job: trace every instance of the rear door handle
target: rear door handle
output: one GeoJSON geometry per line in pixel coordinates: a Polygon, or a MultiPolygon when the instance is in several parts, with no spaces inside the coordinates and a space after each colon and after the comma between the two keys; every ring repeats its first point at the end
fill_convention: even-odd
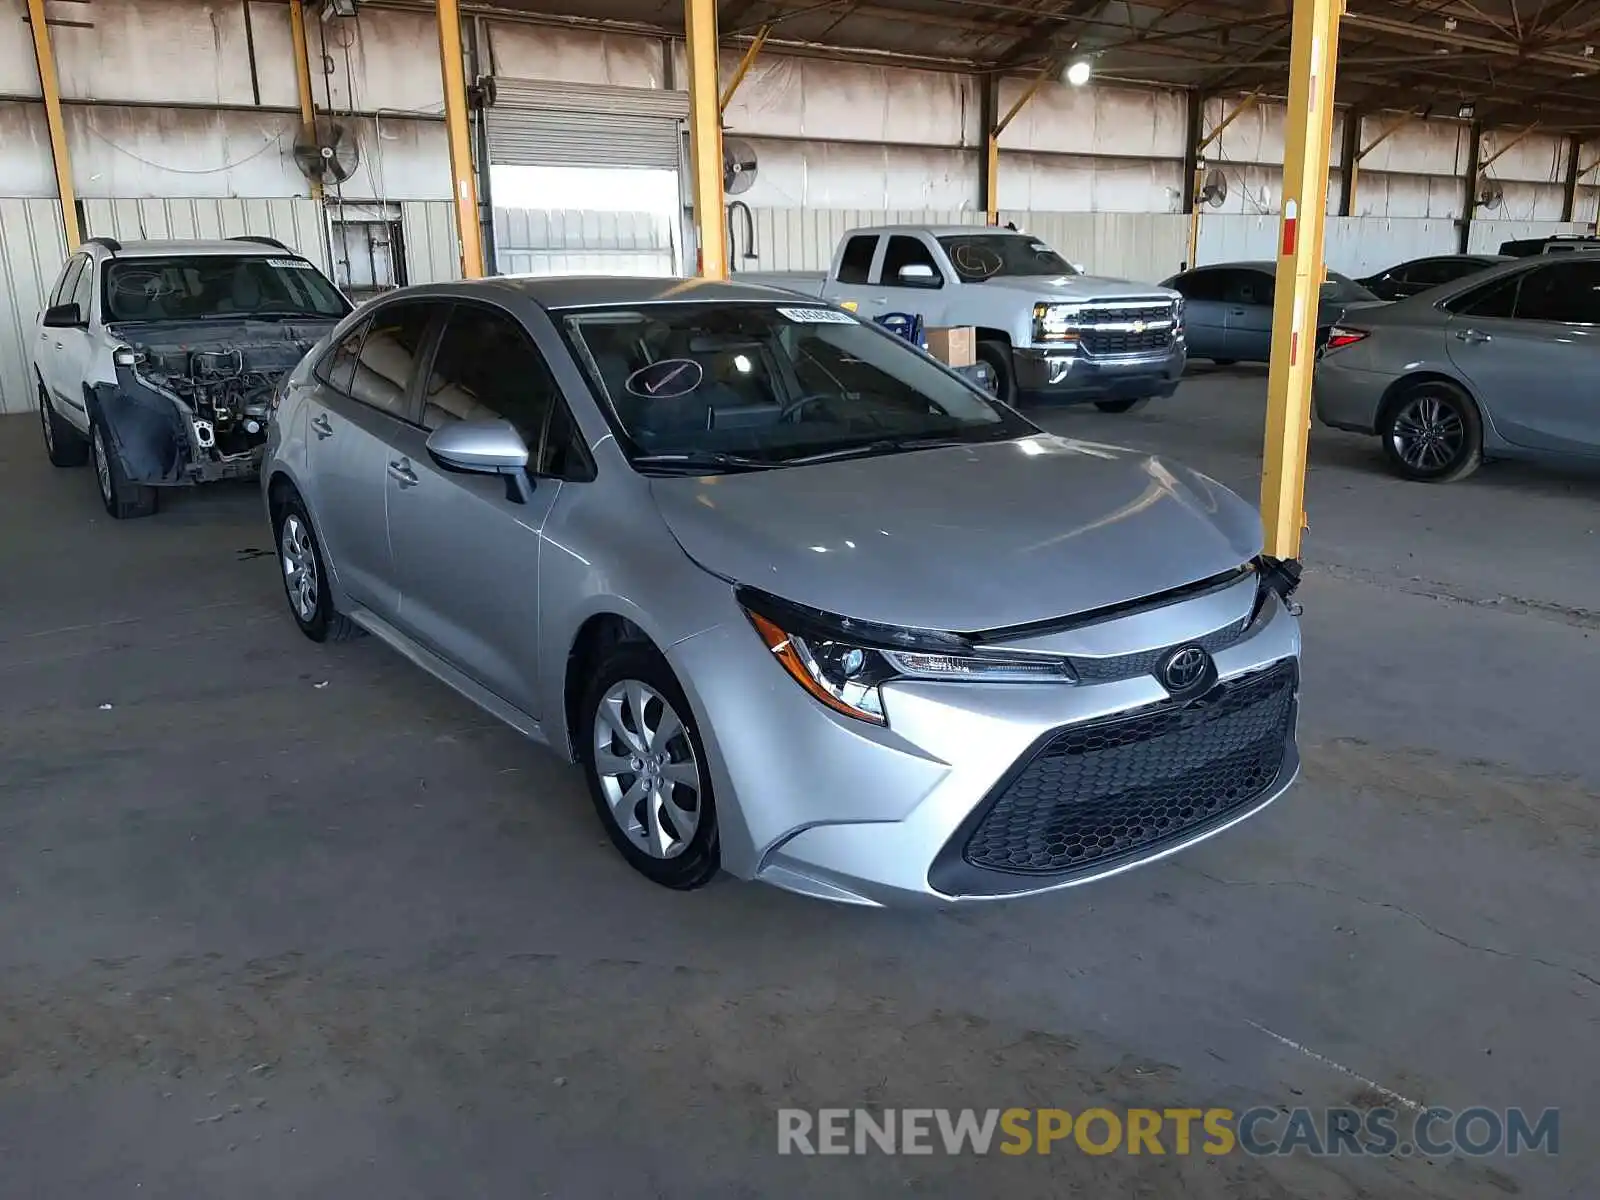
{"type": "Polygon", "coordinates": [[[1491,335],[1474,329],[1457,330],[1454,335],[1457,339],[1470,344],[1478,344],[1487,343],[1492,340],[1491,335]]]}
{"type": "Polygon", "coordinates": [[[60,349],[64,348],[64,343],[59,340],[54,342],[55,348],[60,349]]]}
{"type": "Polygon", "coordinates": [[[407,458],[403,458],[396,461],[391,461],[388,465],[388,474],[403,488],[415,486],[420,483],[407,458]]]}
{"type": "Polygon", "coordinates": [[[334,431],[326,415],[320,414],[311,420],[310,425],[320,439],[324,439],[332,435],[334,431]]]}

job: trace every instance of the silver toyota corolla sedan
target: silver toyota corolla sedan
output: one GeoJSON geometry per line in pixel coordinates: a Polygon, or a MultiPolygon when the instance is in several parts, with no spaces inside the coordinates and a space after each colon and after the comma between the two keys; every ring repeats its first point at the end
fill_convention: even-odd
{"type": "Polygon", "coordinates": [[[1000,898],[1076,885],[1161,857],[1251,816],[1295,777],[1299,634],[1291,600],[1295,566],[1263,558],[1257,512],[1214,481],[1169,461],[1046,434],[907,342],[833,307],[765,287],[655,280],[553,278],[407,288],[365,307],[339,326],[280,387],[262,478],[293,618],[314,641],[369,631],[508,724],[583,766],[602,824],[625,859],[658,884],[692,889],[722,870],[814,896],[863,904],[1000,898]]]}
{"type": "Polygon", "coordinates": [[[1315,374],[1315,407],[1320,420],[1331,427],[1380,436],[1390,467],[1409,480],[1446,483],[1470,475],[1486,457],[1600,462],[1600,252],[1580,252],[1518,260],[1389,305],[1347,311],[1329,335],[1315,374]]]}

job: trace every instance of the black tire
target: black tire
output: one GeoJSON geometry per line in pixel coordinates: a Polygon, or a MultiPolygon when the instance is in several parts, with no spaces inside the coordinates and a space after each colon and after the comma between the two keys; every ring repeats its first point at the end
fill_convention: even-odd
{"type": "Polygon", "coordinates": [[[1415,384],[1395,396],[1386,406],[1378,428],[1388,463],[1399,476],[1416,482],[1447,483],[1462,480],[1476,471],[1483,461],[1483,435],[1481,414],[1472,398],[1456,385],[1438,379],[1415,384]]]}
{"type": "Polygon", "coordinates": [[[318,536],[303,502],[297,493],[291,492],[273,511],[273,533],[277,560],[291,614],[304,636],[317,643],[346,641],[363,633],[361,627],[333,607],[331,588],[327,586],[328,575],[318,536]],[[297,546],[303,547],[299,561],[309,563],[312,569],[310,602],[302,610],[299,590],[303,577],[291,573],[285,538],[291,534],[297,546]]]}
{"type": "Polygon", "coordinates": [[[49,400],[45,390],[41,385],[38,397],[43,438],[49,462],[59,468],[81,467],[88,459],[91,451],[89,443],[77,429],[60,417],[49,400]]]}
{"type": "Polygon", "coordinates": [[[1213,358],[1212,361],[1215,366],[1222,367],[1230,367],[1236,365],[1238,360],[1229,358],[1213,358]]]}
{"type": "Polygon", "coordinates": [[[1149,401],[1148,397],[1132,399],[1120,399],[1095,401],[1095,407],[1104,413],[1121,414],[1136,410],[1145,406],[1149,401]]]}
{"type": "MultiPolygon", "coordinates": [[[[610,648],[587,683],[580,703],[577,747],[596,812],[613,845],[635,870],[659,885],[685,891],[703,887],[718,875],[721,864],[716,810],[706,753],[686,696],[666,660],[651,644],[625,641],[610,648]],[[632,682],[642,684],[660,700],[672,706],[683,731],[658,747],[669,765],[686,766],[690,750],[698,786],[694,800],[695,828],[670,858],[651,855],[622,826],[614,813],[597,765],[596,734],[602,705],[611,690],[632,682]]],[[[649,816],[640,811],[654,799],[648,791],[627,811],[627,818],[643,826],[649,816]]],[[[657,730],[663,710],[646,703],[645,729],[655,720],[657,730]]],[[[686,792],[669,783],[680,805],[688,804],[686,792]]],[[[617,750],[628,749],[609,733],[617,750]]],[[[623,776],[640,782],[641,775],[623,776]]]]}
{"type": "Polygon", "coordinates": [[[91,456],[94,461],[97,484],[103,504],[108,514],[115,519],[134,519],[152,516],[157,512],[159,504],[158,489],[136,483],[128,479],[117,456],[109,451],[110,438],[102,421],[98,415],[91,417],[91,456]]]}
{"type": "Polygon", "coordinates": [[[985,340],[978,343],[975,357],[989,365],[994,373],[996,382],[996,398],[1011,407],[1017,407],[1018,402],[1016,381],[1011,348],[1008,343],[996,340],[985,340]]]}

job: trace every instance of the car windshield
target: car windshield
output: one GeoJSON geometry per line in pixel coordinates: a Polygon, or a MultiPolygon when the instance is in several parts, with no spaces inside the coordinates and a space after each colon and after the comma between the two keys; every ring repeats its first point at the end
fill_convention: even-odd
{"type": "Polygon", "coordinates": [[[105,322],[173,321],[252,316],[338,319],[351,311],[349,304],[326,277],[306,260],[290,256],[238,255],[198,255],[188,256],[110,259],[105,268],[103,309],[105,322]]]}
{"type": "Polygon", "coordinates": [[[1376,295],[1356,282],[1340,274],[1329,272],[1326,280],[1321,287],[1321,298],[1325,301],[1348,303],[1379,300],[1376,295]]]}
{"type": "Polygon", "coordinates": [[[940,236],[939,242],[962,282],[980,282],[989,278],[1007,276],[1071,276],[1079,273],[1048,245],[1028,235],[1013,233],[940,236]]]}
{"type": "Polygon", "coordinates": [[[605,403],[624,448],[640,469],[744,470],[793,464],[817,459],[900,452],[935,445],[1012,439],[1036,432],[1036,428],[893,335],[842,312],[797,300],[793,305],[762,303],[677,303],[558,312],[566,339],[605,403]]]}

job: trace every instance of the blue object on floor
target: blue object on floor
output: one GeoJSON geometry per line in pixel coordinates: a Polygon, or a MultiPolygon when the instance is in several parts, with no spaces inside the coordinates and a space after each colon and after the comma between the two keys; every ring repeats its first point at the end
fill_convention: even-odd
{"type": "Polygon", "coordinates": [[[876,323],[911,342],[924,350],[928,349],[924,323],[921,315],[895,312],[891,312],[875,318],[876,323]]]}

